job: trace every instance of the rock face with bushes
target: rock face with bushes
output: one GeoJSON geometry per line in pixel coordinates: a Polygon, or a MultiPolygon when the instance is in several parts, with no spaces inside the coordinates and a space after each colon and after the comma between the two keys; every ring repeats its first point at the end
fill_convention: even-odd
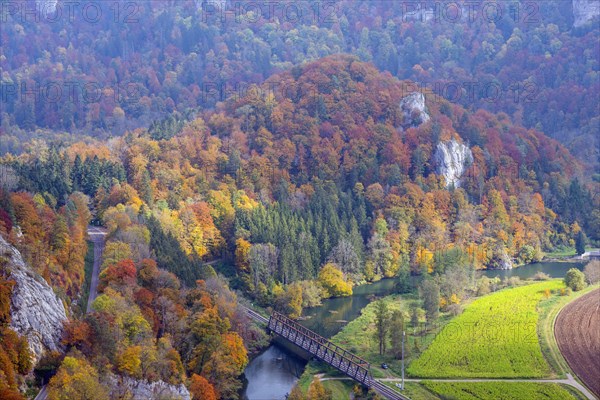
{"type": "Polygon", "coordinates": [[[11,302],[11,322],[10,327],[18,333],[26,336],[34,359],[34,364],[38,362],[45,351],[53,351],[60,350],[61,346],[60,342],[63,330],[63,324],[67,319],[63,303],[44,279],[33,271],[24,261],[19,251],[7,242],[4,238],[0,237],[0,256],[7,261],[6,265],[10,271],[10,279],[15,281],[11,302]]]}
{"type": "Polygon", "coordinates": [[[111,375],[109,378],[111,389],[111,398],[128,398],[132,400],[145,400],[162,399],[185,400],[190,400],[191,396],[189,391],[183,384],[175,385],[169,384],[163,381],[150,382],[121,376],[111,375]]]}
{"type": "Polygon", "coordinates": [[[399,105],[404,117],[404,121],[403,126],[406,128],[412,126],[418,126],[429,121],[431,118],[426,107],[424,94],[419,92],[412,92],[401,100],[399,105]]]}

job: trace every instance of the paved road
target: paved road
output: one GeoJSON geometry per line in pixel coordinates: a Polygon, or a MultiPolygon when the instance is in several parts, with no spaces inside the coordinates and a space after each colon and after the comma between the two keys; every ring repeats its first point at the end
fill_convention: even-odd
{"type": "Polygon", "coordinates": [[[86,313],[90,313],[93,301],[97,298],[97,292],[100,269],[105,237],[107,233],[104,229],[90,226],[88,229],[88,235],[90,239],[94,244],[94,257],[93,268],[86,313]]]}
{"type": "Polygon", "coordinates": [[[35,398],[35,400],[46,400],[47,398],[47,385],[44,385],[38,394],[35,398]]]}
{"type": "MultiPolygon", "coordinates": [[[[97,291],[100,269],[105,237],[107,233],[104,229],[98,227],[90,226],[88,228],[88,237],[94,244],[94,258],[91,283],[87,305],[86,313],[91,312],[91,305],[97,296],[97,291]]],[[[48,393],[47,392],[47,385],[44,385],[34,400],[47,400],[48,393]]]]}

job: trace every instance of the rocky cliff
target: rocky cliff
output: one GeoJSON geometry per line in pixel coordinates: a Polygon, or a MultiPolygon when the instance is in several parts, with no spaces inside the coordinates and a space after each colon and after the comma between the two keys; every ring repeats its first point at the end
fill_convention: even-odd
{"type": "Polygon", "coordinates": [[[445,142],[439,142],[436,148],[435,157],[435,161],[438,175],[443,175],[445,178],[447,187],[460,187],[460,180],[465,170],[473,161],[472,151],[467,146],[453,139],[445,142]]]}
{"type": "Polygon", "coordinates": [[[600,1],[596,0],[573,0],[572,3],[574,20],[573,27],[579,27],[585,25],[592,20],[600,15],[600,1]]]}
{"type": "Polygon", "coordinates": [[[125,398],[133,400],[157,400],[161,399],[180,400],[190,400],[191,396],[188,390],[183,384],[177,385],[168,384],[162,381],[152,382],[142,381],[127,377],[112,375],[108,378],[111,389],[111,398],[125,398]]]}
{"type": "Polygon", "coordinates": [[[419,92],[412,92],[401,100],[399,105],[404,117],[403,122],[403,127],[406,128],[413,126],[418,126],[429,121],[430,119],[425,103],[425,96],[419,92]]]}
{"type": "Polygon", "coordinates": [[[60,341],[63,329],[63,322],[67,320],[65,309],[62,302],[43,278],[38,275],[24,262],[20,252],[3,239],[0,235],[0,255],[4,257],[9,261],[7,265],[10,272],[10,277],[16,282],[11,299],[11,328],[20,334],[26,336],[36,364],[46,350],[60,350],[60,341]]]}
{"type": "MultiPolygon", "coordinates": [[[[37,0],[37,8],[42,18],[52,19],[56,17],[53,15],[57,10],[57,6],[58,0],[37,0]]],[[[61,12],[63,11],[58,11],[61,12]]]]}

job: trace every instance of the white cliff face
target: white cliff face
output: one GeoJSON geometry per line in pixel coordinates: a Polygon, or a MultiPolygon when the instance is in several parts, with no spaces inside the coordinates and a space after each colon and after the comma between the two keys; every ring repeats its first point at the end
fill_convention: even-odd
{"type": "Polygon", "coordinates": [[[164,399],[177,400],[191,400],[191,395],[188,390],[183,384],[177,385],[168,384],[162,381],[150,382],[138,380],[128,377],[113,375],[109,377],[109,384],[111,388],[111,398],[125,398],[133,400],[160,400],[164,399]]]}
{"type": "Polygon", "coordinates": [[[446,142],[439,142],[436,149],[435,156],[435,160],[437,167],[437,173],[445,177],[447,187],[460,187],[460,180],[465,170],[473,161],[472,151],[467,146],[453,139],[446,142]]]}
{"type": "Polygon", "coordinates": [[[38,0],[37,2],[37,6],[42,18],[55,18],[54,13],[56,12],[58,0],[38,0]]]}
{"type": "Polygon", "coordinates": [[[591,21],[596,17],[600,16],[600,1],[596,0],[572,0],[573,13],[574,19],[574,27],[580,27],[584,25],[591,21]]]}
{"type": "Polygon", "coordinates": [[[55,351],[62,349],[60,342],[63,330],[63,323],[68,319],[62,302],[43,278],[34,272],[23,260],[20,252],[3,239],[0,235],[0,255],[9,260],[7,265],[10,272],[10,278],[16,282],[11,299],[11,322],[10,327],[18,333],[27,337],[30,349],[36,364],[46,350],[55,351]]]}
{"type": "Polygon", "coordinates": [[[497,249],[488,267],[495,269],[508,270],[513,269],[513,262],[509,255],[504,247],[497,249]]]}
{"type": "Polygon", "coordinates": [[[427,111],[425,103],[425,96],[419,92],[412,92],[400,101],[400,108],[403,112],[404,120],[403,126],[406,128],[412,126],[418,126],[429,121],[430,117],[427,111]]]}
{"type": "Polygon", "coordinates": [[[513,268],[513,263],[509,255],[505,252],[504,251],[500,258],[499,268],[501,269],[508,270],[513,268]]]}

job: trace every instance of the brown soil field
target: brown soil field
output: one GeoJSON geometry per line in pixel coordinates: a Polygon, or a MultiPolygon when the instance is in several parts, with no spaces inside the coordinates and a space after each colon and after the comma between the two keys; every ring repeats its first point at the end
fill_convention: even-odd
{"type": "Polygon", "coordinates": [[[557,317],[554,329],[557,342],[561,352],[573,371],[596,396],[600,399],[600,289],[591,292],[570,303],[562,309],[557,317]]]}

